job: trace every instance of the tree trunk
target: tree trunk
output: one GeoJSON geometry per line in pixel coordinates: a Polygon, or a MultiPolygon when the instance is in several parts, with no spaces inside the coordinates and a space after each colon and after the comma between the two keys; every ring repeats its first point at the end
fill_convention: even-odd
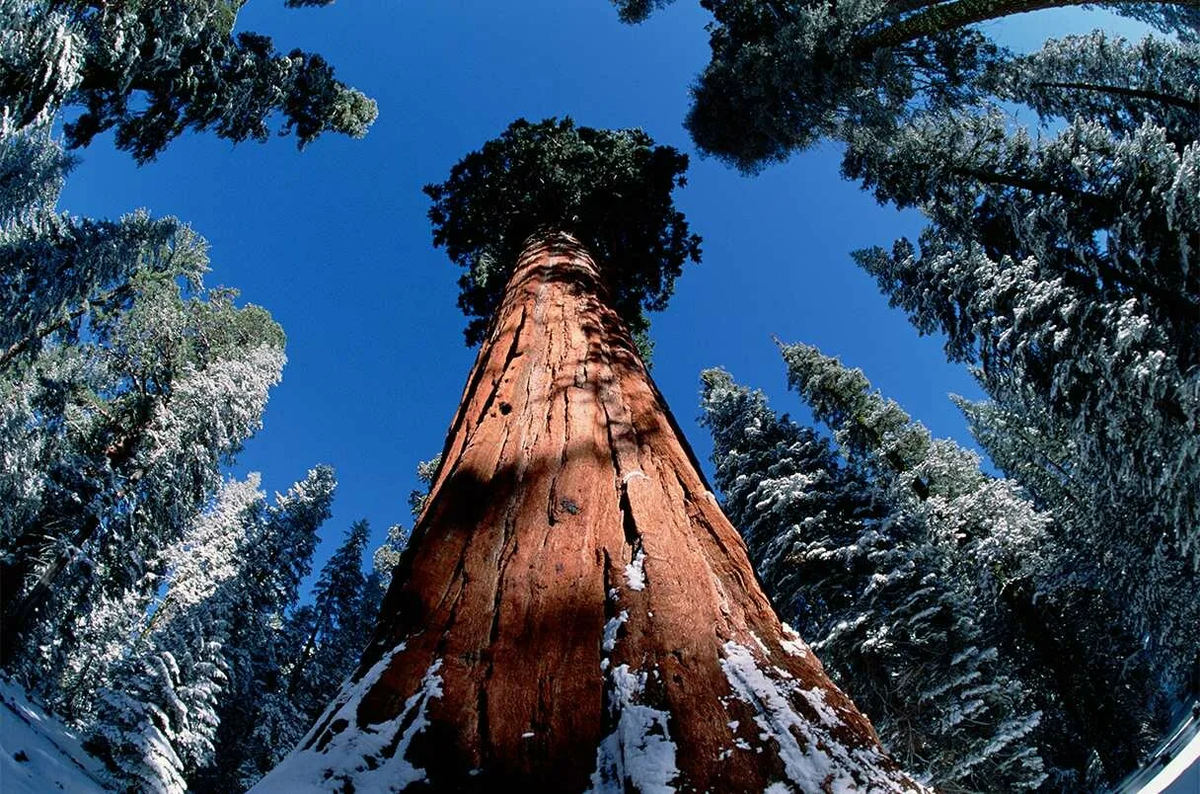
{"type": "Polygon", "coordinates": [[[359,668],[299,747],[254,790],[396,791],[418,781],[435,790],[494,791],[765,791],[841,789],[904,790],[916,788],[881,751],[870,723],[834,685],[799,637],[781,625],[754,576],[741,537],[724,517],[622,323],[608,306],[598,267],[574,239],[555,232],[532,238],[520,258],[466,387],[428,500],[385,600],[377,630],[359,668]]]}
{"type": "MultiPolygon", "coordinates": [[[[1007,16],[1051,8],[1090,5],[1101,7],[1122,4],[1124,0],[954,0],[922,8],[922,10],[861,39],[854,51],[865,58],[877,49],[899,46],[920,38],[1007,16]]],[[[1197,4],[1197,0],[1140,0],[1145,4],[1193,6],[1197,4]]]]}

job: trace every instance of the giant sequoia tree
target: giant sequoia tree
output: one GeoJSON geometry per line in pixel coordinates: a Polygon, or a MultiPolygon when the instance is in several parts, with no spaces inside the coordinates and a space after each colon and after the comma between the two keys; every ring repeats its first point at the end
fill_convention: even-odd
{"type": "Polygon", "coordinates": [[[699,790],[822,789],[902,790],[914,786],[881,751],[870,724],[830,680],[800,638],[780,623],[755,578],[739,536],[721,512],[636,349],[627,324],[664,302],[685,259],[698,257],[698,243],[671,202],[686,160],[638,131],[602,132],[556,121],[520,123],[454,167],[448,182],[430,189],[436,241],[467,268],[462,305],[469,315],[492,318],[471,327],[482,346],[451,427],[433,486],[385,600],[380,622],[358,670],[293,754],[255,790],[397,790],[419,781],[440,790],[662,790],[667,786],[699,790]]]}

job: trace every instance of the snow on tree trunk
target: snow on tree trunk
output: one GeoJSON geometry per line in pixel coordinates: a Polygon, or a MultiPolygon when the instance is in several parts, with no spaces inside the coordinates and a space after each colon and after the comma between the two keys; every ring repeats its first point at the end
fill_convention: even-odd
{"type": "Polygon", "coordinates": [[[358,669],[296,751],[253,790],[399,790],[420,780],[438,790],[626,791],[901,790],[918,789],[882,752],[870,723],[836,687],[804,643],[776,617],[749,564],[744,543],[723,514],[618,316],[607,305],[600,270],[580,244],[566,234],[548,233],[532,238],[521,256],[467,384],[430,496],[385,601],[378,630],[358,669]]]}

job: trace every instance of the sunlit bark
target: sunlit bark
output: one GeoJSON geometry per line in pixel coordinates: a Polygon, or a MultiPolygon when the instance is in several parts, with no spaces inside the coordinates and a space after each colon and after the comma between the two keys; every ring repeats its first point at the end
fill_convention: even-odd
{"type": "Polygon", "coordinates": [[[762,791],[774,782],[814,791],[845,784],[863,790],[900,790],[913,786],[881,752],[869,722],[829,680],[815,656],[779,622],[754,575],[742,540],[723,514],[619,318],[606,304],[601,274],[587,252],[567,235],[547,234],[530,242],[520,259],[464,391],[428,501],[384,603],[381,623],[358,671],[298,749],[255,790],[278,792],[301,783],[336,790],[384,790],[420,780],[438,790],[619,791],[631,790],[762,791]]]}

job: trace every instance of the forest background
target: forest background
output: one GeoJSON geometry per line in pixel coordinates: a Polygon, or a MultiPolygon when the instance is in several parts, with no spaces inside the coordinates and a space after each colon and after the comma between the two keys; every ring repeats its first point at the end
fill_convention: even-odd
{"type": "MultiPolygon", "coordinates": [[[[239,452],[282,365],[281,331],[256,309],[232,312],[222,290],[182,309],[174,282],[143,273],[136,288],[117,287],[12,347],[8,481],[4,667],[22,671],[121,773],[209,790],[243,789],[271,767],[312,720],[369,632],[389,561],[364,580],[359,561],[407,511],[416,461],[435,455],[470,359],[452,301],[458,274],[429,243],[421,185],[436,181],[459,155],[519,116],[573,115],[582,125],[643,127],[662,142],[692,150],[679,124],[707,39],[701,14],[671,8],[637,29],[619,26],[603,2],[567,7],[332,10],[330,14],[249,8],[235,28],[273,34],[280,47],[321,50],[344,80],[378,99],[384,116],[364,142],[325,137],[301,153],[284,140],[232,148],[214,136],[186,136],[162,152],[156,129],[129,124],[85,147],[58,208],[145,226],[135,207],[186,221],[209,240],[202,256],[179,233],[170,267],[213,261],[205,283],[240,288],[239,303],[264,305],[290,336],[287,385],[275,391],[265,428],[228,474],[264,471],[266,489],[280,491],[315,463],[333,464],[341,485],[315,566],[308,561],[333,490],[332,469],[318,468],[273,508],[258,500],[258,477],[222,488],[215,507],[191,522],[220,480],[219,452],[239,452]],[[320,570],[309,605],[296,604],[296,589],[310,568],[320,570]],[[262,747],[264,757],[231,761],[231,748],[262,747]]],[[[928,447],[924,429],[858,432],[839,419],[909,422],[873,404],[845,409],[820,375],[833,365],[802,346],[787,351],[791,373],[860,476],[878,479],[860,504],[849,479],[827,518],[883,498],[899,511],[860,521],[820,520],[831,536],[806,540],[873,566],[865,592],[830,568],[780,580],[773,555],[813,515],[804,501],[833,495],[820,487],[781,490],[765,419],[711,370],[705,377],[705,421],[724,453],[713,479],[777,603],[835,667],[878,645],[845,631],[835,608],[843,590],[879,601],[878,617],[900,620],[916,644],[885,663],[884,684],[950,669],[952,684],[929,683],[950,728],[972,713],[984,729],[975,749],[954,745],[955,768],[928,772],[972,789],[1039,784],[1043,762],[1017,742],[1039,723],[982,639],[999,630],[1033,678],[1068,677],[1045,692],[1047,761],[1066,770],[1062,785],[1090,785],[1142,759],[1055,758],[1079,731],[1126,735],[1054,704],[1088,704],[1138,727],[1141,748],[1165,727],[1164,702],[1145,715],[1130,664],[1161,666],[1175,688],[1195,676],[1191,593],[1170,548],[1138,528],[1167,521],[1189,552],[1194,468],[1190,395],[1163,396],[1172,376],[1146,381],[1167,344],[1188,363],[1186,340],[1147,338],[1144,360],[1107,357],[1075,298],[1041,279],[1018,282],[1068,322],[1052,335],[1022,340],[1012,374],[1071,415],[1079,494],[1050,477],[1026,485],[1060,509],[1062,524],[1051,537],[1005,483],[990,484],[952,444],[928,447]],[[1091,616],[1079,639],[1102,675],[1068,661],[1074,616],[1091,616]],[[938,586],[883,592],[877,582],[908,582],[906,571],[926,572],[938,586]],[[1072,364],[1048,379],[1038,352],[1048,343],[1072,364]],[[997,590],[1030,631],[995,612],[997,590]],[[1090,555],[1107,560],[1104,579],[1089,583],[1090,555]],[[952,643],[929,616],[954,615],[952,643]],[[1011,694],[986,707],[980,693],[1011,694]],[[813,592],[787,591],[794,577],[813,592]],[[1098,506],[1116,498],[1119,517],[1098,506]]],[[[811,343],[858,366],[935,433],[971,445],[946,392],[981,396],[963,368],[943,364],[942,339],[921,339],[850,262],[849,252],[917,232],[919,218],[880,207],[837,174],[838,146],[827,144],[750,178],[698,156],[679,204],[705,240],[705,265],[689,268],[671,310],[652,319],[657,379],[706,459],[709,434],[693,429],[699,369],[721,363],[745,384],[769,387],[776,410],[808,415],[776,386],[782,371],[770,338],[811,343]]],[[[1046,210],[1079,235],[1078,250],[1115,240],[1140,253],[1150,282],[1170,276],[1152,235],[1194,251],[1175,228],[1176,205],[1096,176],[1140,232],[1086,226],[1096,197],[1067,188],[1084,205],[1046,210]]],[[[9,301],[10,334],[45,307],[19,299],[24,288],[46,303],[87,269],[43,264],[37,246],[17,245],[9,301]]],[[[41,44],[28,48],[9,35],[2,76],[23,124],[54,94],[35,84],[41,68],[73,68],[67,53],[36,58],[41,44]]],[[[1082,12],[1025,16],[985,30],[1018,52],[1058,33],[1100,27],[1138,36],[1132,25],[1082,12]]],[[[315,56],[300,79],[356,134],[375,116],[374,101],[330,87],[315,56]]],[[[1179,305],[1174,285],[1147,294],[1166,314],[1127,323],[1135,301],[1112,307],[1117,344],[1159,327],[1179,305]]],[[[924,209],[949,216],[975,205],[950,166],[947,187],[924,209]]],[[[87,62],[78,86],[104,109],[104,79],[122,79],[119,68],[87,62]]],[[[11,218],[51,240],[73,221],[16,208],[11,218]]],[[[171,90],[194,91],[198,108],[222,95],[197,70],[171,90]]],[[[112,46],[152,61],[163,33],[132,45],[117,23],[112,46]]],[[[87,142],[95,116],[66,110],[66,137],[87,142]]],[[[1037,211],[1001,200],[999,222],[1035,223],[1037,211]]],[[[991,308],[999,293],[969,278],[957,291],[991,308]]],[[[199,12],[220,38],[234,19],[220,4],[199,12]]],[[[926,742],[908,736],[905,707],[894,748],[912,745],[923,764],[926,742]]],[[[993,395],[1009,373],[982,349],[993,395]]],[[[917,157],[899,177],[937,175],[939,167],[917,157]]],[[[11,161],[54,169],[12,140],[11,161]]],[[[1155,148],[1120,167],[1175,162],[1155,148]]],[[[736,124],[726,137],[737,145],[765,140],[736,124]]],[[[738,79],[716,89],[719,99],[758,87],[738,79]]],[[[1194,188],[1183,188],[1177,212],[1194,219],[1194,188]]],[[[1010,308],[1020,325],[1039,313],[1027,300],[1010,308]]],[[[889,736],[888,705],[869,708],[889,736]]],[[[1035,126],[1036,116],[1009,108],[1017,125],[1035,126]]],[[[1081,166],[1073,156],[1061,178],[1072,184],[1081,166]]],[[[873,637],[888,627],[854,621],[873,637]]],[[[540,183],[579,166],[569,160],[540,183]]],[[[571,147],[544,142],[559,157],[571,147]]]]}
{"type": "MultiPolygon", "coordinates": [[[[82,161],[68,179],[59,207],[83,217],[117,217],[141,207],[184,220],[209,241],[212,271],[205,283],[237,287],[242,301],[266,307],[288,335],[284,382],[272,390],[262,428],[238,457],[234,473],[261,472],[266,492],[284,491],[312,465],[325,462],[335,468],[339,488],[313,566],[319,570],[352,520],[369,519],[374,549],[392,523],[409,524],[407,495],[419,486],[415,464],[438,454],[475,351],[463,345],[454,266],[431,244],[422,185],[441,180],[451,164],[517,119],[570,115],[580,124],[603,128],[642,127],[658,141],[693,155],[687,185],[676,200],[703,241],[704,263],[686,268],[667,311],[652,316],[653,375],[709,473],[710,433],[696,425],[700,370],[723,365],[741,382],[769,392],[778,410],[806,417],[802,401],[785,393],[786,375],[771,337],[809,343],[857,368],[938,436],[977,448],[947,394],[983,396],[963,366],[947,363],[940,337],[920,337],[901,311],[889,308],[872,277],[854,265],[848,253],[920,231],[920,214],[884,206],[839,175],[840,144],[825,143],[751,178],[711,158],[700,157],[681,123],[689,103],[688,87],[709,59],[705,11],[694,4],[676,2],[637,26],[621,25],[609,3],[592,0],[531,0],[517,4],[451,2],[404,4],[372,0],[316,9],[287,9],[280,3],[249,3],[238,16],[238,28],[272,36],[280,47],[319,52],[337,69],[337,77],[379,102],[380,116],[363,140],[326,134],[299,152],[290,138],[234,146],[210,134],[187,133],[145,167],[112,146],[110,133],[77,153],[82,161]]],[[[1106,12],[1054,9],[983,24],[982,29],[1016,51],[1034,50],[1048,37],[1100,27],[1138,39],[1147,28],[1106,12]]]]}

